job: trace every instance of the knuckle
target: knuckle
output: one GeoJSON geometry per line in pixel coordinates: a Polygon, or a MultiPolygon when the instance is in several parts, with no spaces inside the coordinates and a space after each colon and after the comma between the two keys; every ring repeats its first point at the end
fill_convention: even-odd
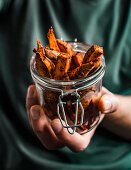
{"type": "Polygon", "coordinates": [[[81,145],[83,146],[79,146],[79,147],[72,150],[73,152],[77,153],[85,150],[87,146],[88,145],[81,145]]]}

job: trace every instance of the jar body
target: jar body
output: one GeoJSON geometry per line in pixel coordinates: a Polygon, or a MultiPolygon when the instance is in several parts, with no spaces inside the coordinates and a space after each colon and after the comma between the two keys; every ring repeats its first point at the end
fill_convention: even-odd
{"type": "MultiPolygon", "coordinates": [[[[75,131],[81,134],[85,133],[92,129],[98,122],[100,117],[100,112],[98,108],[98,106],[99,100],[101,96],[102,80],[101,78],[99,81],[92,85],[83,89],[81,89],[77,91],[80,96],[80,102],[82,105],[84,110],[83,121],[82,125],[77,127],[75,131]]],[[[61,91],[54,89],[49,88],[41,85],[42,84],[35,83],[37,90],[39,101],[41,106],[42,106],[45,113],[49,121],[49,122],[54,119],[56,118],[60,118],[58,116],[58,109],[57,109],[59,101],[59,96],[61,95],[61,91]]],[[[65,115],[66,115],[67,122],[69,126],[73,126],[75,124],[76,110],[76,104],[71,104],[74,103],[76,100],[77,99],[73,96],[70,95],[74,92],[75,92],[75,90],[71,90],[71,93],[70,93],[64,97],[63,98],[65,115]]],[[[79,124],[81,121],[81,117],[82,111],[80,106],[78,106],[77,124],[79,124]]],[[[60,107],[60,115],[61,115],[63,122],[64,120],[62,110],[60,107]]],[[[70,91],[70,89],[66,90],[62,90],[66,93],[70,91]]]]}

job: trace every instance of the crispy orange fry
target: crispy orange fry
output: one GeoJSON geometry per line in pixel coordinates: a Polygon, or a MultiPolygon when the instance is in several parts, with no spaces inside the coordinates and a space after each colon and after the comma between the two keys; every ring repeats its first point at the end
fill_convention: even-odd
{"type": "Polygon", "coordinates": [[[50,73],[54,70],[55,66],[53,62],[48,58],[44,55],[41,55],[39,52],[40,57],[42,60],[42,61],[46,66],[50,74],[52,74],[50,73]]]}
{"type": "Polygon", "coordinates": [[[65,75],[68,71],[70,66],[71,58],[69,55],[70,54],[64,53],[62,55],[61,53],[58,57],[57,62],[55,69],[54,75],[54,79],[58,80],[62,79],[61,80],[63,79],[63,75],[64,77],[65,75]]]}
{"type": "Polygon", "coordinates": [[[71,60],[70,67],[69,71],[71,71],[75,69],[76,67],[75,62],[74,64],[73,57],[71,60]]]}
{"type": "Polygon", "coordinates": [[[54,71],[55,66],[53,62],[48,58],[45,56],[44,48],[41,44],[41,43],[37,38],[37,50],[36,47],[33,51],[37,54],[35,55],[39,56],[42,61],[47,68],[49,72],[50,76],[53,69],[54,71]]]}
{"type": "Polygon", "coordinates": [[[45,54],[48,58],[57,60],[57,58],[60,53],[56,51],[49,48],[50,47],[46,47],[44,48],[45,54]]]}
{"type": "Polygon", "coordinates": [[[74,79],[77,72],[80,68],[81,67],[78,67],[74,69],[70,71],[69,70],[69,75],[70,79],[74,79]]]}
{"type": "Polygon", "coordinates": [[[48,77],[49,79],[50,75],[47,68],[43,62],[42,61],[40,57],[39,58],[39,54],[36,54],[36,59],[35,57],[36,61],[36,69],[39,74],[44,77],[48,77]]]}
{"type": "Polygon", "coordinates": [[[35,49],[34,47],[33,52],[36,53],[37,51],[36,47],[35,49]]]}
{"type": "Polygon", "coordinates": [[[91,70],[90,75],[92,73],[100,67],[101,63],[101,58],[99,58],[93,61],[94,65],[94,68],[91,70]]]}
{"type": "Polygon", "coordinates": [[[40,41],[37,39],[37,50],[42,50],[40,49],[44,47],[42,46],[40,41]]]}
{"type": "Polygon", "coordinates": [[[67,53],[71,56],[75,54],[71,45],[65,41],[58,39],[56,40],[57,42],[61,52],[67,53]]]}
{"type": "Polygon", "coordinates": [[[37,38],[37,50],[35,47],[33,50],[34,53],[40,53],[42,56],[44,53],[44,48],[41,44],[41,43],[37,38]]]}
{"type": "Polygon", "coordinates": [[[65,73],[63,76],[62,80],[70,80],[68,73],[65,73]]]}
{"type": "Polygon", "coordinates": [[[43,46],[42,46],[40,41],[37,39],[37,50],[35,47],[33,50],[34,53],[38,53],[36,52],[43,54],[44,54],[44,50],[43,46]]]}
{"type": "Polygon", "coordinates": [[[60,50],[56,41],[56,40],[52,26],[51,26],[47,34],[47,37],[49,41],[49,47],[54,50],[58,52],[60,52],[60,50]]]}
{"type": "Polygon", "coordinates": [[[99,59],[93,61],[93,62],[95,65],[95,69],[99,68],[99,67],[101,64],[101,58],[97,58],[99,59]]]}
{"type": "Polygon", "coordinates": [[[72,58],[74,62],[77,67],[81,66],[81,65],[83,61],[83,57],[81,52],[77,52],[76,54],[72,56],[72,58]]]}
{"type": "Polygon", "coordinates": [[[97,59],[103,54],[103,48],[96,45],[92,45],[91,48],[89,48],[87,52],[86,52],[83,60],[83,64],[88,63],[97,59]]]}
{"type": "Polygon", "coordinates": [[[86,77],[95,66],[93,62],[89,62],[91,63],[82,64],[79,68],[78,66],[75,70],[72,70],[69,74],[70,79],[78,79],[84,77],[86,77]]]}

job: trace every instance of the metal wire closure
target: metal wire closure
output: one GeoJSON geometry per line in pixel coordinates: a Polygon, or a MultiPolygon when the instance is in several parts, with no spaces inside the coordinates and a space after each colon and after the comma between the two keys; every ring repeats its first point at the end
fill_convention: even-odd
{"type": "Polygon", "coordinates": [[[59,97],[59,101],[57,105],[57,113],[61,123],[64,128],[67,128],[67,130],[70,134],[74,134],[76,130],[76,127],[78,127],[82,125],[83,124],[84,110],[82,105],[80,101],[80,96],[77,91],[77,90],[74,92],[64,92],[62,91],[60,96],[59,97]],[[76,102],[73,102],[72,105],[76,104],[75,117],[75,121],[74,125],[68,125],[68,124],[65,112],[64,107],[63,105],[67,103],[63,101],[62,102],[63,97],[68,95],[71,94],[71,96],[75,96],[76,98],[76,102]],[[79,105],[81,109],[81,120],[79,124],[77,124],[78,108],[79,105]],[[62,116],[61,118],[60,111],[60,106],[62,111],[63,116],[62,114],[64,120],[65,126],[63,123],[62,116]]]}

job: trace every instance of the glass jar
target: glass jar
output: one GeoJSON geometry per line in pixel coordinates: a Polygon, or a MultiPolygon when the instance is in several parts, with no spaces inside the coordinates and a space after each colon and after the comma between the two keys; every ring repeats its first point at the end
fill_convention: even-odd
{"type": "MultiPolygon", "coordinates": [[[[33,55],[30,62],[30,67],[31,75],[36,86],[40,104],[43,108],[46,115],[49,121],[49,122],[55,118],[59,118],[63,127],[67,129],[70,134],[73,134],[76,130],[79,134],[83,134],[90,131],[90,130],[94,128],[99,121],[100,117],[100,112],[98,108],[98,106],[99,100],[101,96],[102,84],[102,78],[105,72],[105,60],[103,55],[102,54],[101,60],[101,64],[99,68],[88,76],[87,77],[75,80],[64,81],[58,80],[50,79],[46,77],[42,77],[37,71],[35,65],[35,55],[33,55]]],[[[87,50],[91,47],[91,45],[82,43],[80,42],[69,42],[72,46],[74,51],[76,52],[80,52],[84,55],[87,50]]]]}

